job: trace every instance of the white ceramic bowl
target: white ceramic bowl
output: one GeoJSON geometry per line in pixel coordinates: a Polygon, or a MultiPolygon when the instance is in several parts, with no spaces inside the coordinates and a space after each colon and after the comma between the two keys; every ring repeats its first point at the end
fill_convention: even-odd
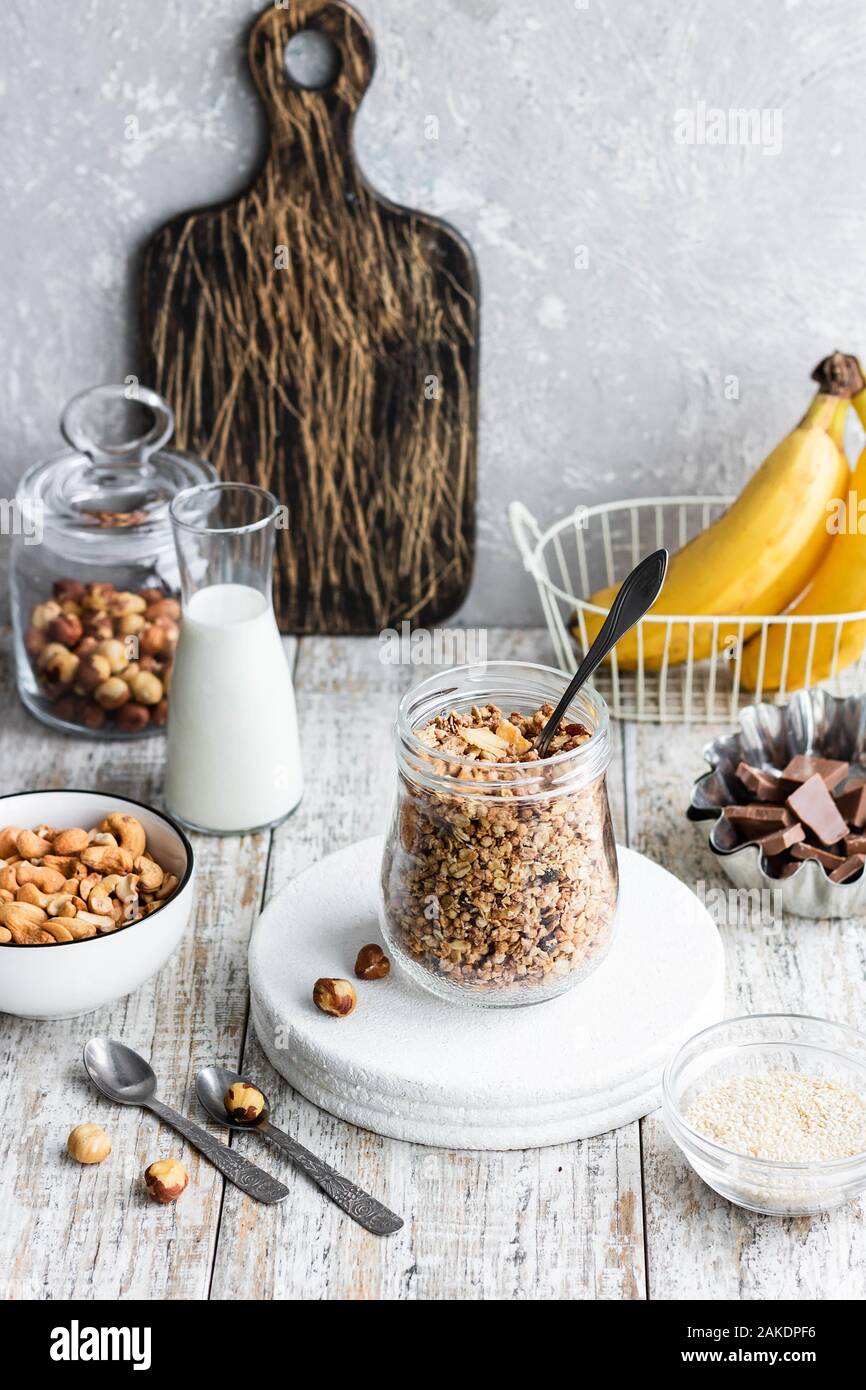
{"type": "Polygon", "coordinates": [[[145,828],[149,853],[179,880],[178,888],[165,905],[145,918],[108,935],[53,945],[0,945],[0,1012],[36,1019],[58,1019],[86,1013],[129,994],[161,969],[178,945],[191,913],[194,889],[194,852],[185,834],[168,816],[132,799],[106,793],[74,790],[46,790],[0,796],[0,826],[15,825],[28,829],[43,823],[61,828],[96,826],[106,815],[119,811],[135,816],[145,828]]]}

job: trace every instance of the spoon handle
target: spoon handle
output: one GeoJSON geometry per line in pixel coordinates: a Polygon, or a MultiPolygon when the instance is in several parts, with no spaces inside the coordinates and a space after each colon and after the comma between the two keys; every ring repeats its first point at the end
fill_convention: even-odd
{"type": "Polygon", "coordinates": [[[163,1121],[176,1130],[196,1149],[206,1157],[226,1178],[247,1194],[259,1201],[269,1204],[280,1202],[289,1195],[289,1189],[236,1151],[217,1141],[202,1127],[189,1120],[158,1100],[146,1101],[147,1107],[163,1121]]]}
{"type": "Polygon", "coordinates": [[[284,1132],[268,1123],[257,1126],[308,1175],[313,1179],[324,1193],[350,1217],[371,1232],[378,1235],[393,1234],[403,1226],[403,1220],[370,1195],[336,1172],[284,1132]]]}
{"type": "Polygon", "coordinates": [[[595,639],[537,740],[535,746],[540,756],[544,757],[561,720],[581,687],[620,639],[643,617],[655,601],[663,587],[669,554],[663,547],[641,560],[624,580],[595,639]]]}

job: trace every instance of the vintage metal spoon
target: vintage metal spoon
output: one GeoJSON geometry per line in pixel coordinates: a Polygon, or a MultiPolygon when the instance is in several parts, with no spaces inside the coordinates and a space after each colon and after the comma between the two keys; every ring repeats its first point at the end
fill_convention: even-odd
{"type": "Polygon", "coordinates": [[[624,580],[600,630],[535,744],[540,757],[544,757],[561,720],[578,691],[616,643],[643,617],[655,601],[663,587],[669,555],[667,549],[661,548],[641,560],[624,580]]]}
{"type": "Polygon", "coordinates": [[[256,1085],[247,1078],[218,1066],[209,1066],[199,1072],[196,1079],[196,1093],[200,1103],[212,1120],[236,1130],[254,1130],[266,1136],[294,1161],[345,1213],[372,1233],[379,1235],[393,1234],[403,1226],[403,1220],[361,1189],[338,1174],[296,1141],[272,1124],[269,1118],[270,1108],[265,1095],[265,1108],[260,1119],[251,1123],[240,1122],[228,1115],[223,1098],[230,1085],[244,1081],[256,1085]]]}
{"type": "Polygon", "coordinates": [[[105,1037],[96,1037],[89,1040],[84,1049],[84,1066],[95,1087],[109,1099],[123,1105],[138,1105],[148,1109],[177,1131],[212,1163],[223,1175],[247,1194],[264,1203],[273,1204],[284,1200],[289,1194],[288,1188],[239,1154],[216,1140],[202,1127],[190,1121],[156,1099],[156,1077],[150,1065],[135,1051],[119,1042],[105,1037]]]}

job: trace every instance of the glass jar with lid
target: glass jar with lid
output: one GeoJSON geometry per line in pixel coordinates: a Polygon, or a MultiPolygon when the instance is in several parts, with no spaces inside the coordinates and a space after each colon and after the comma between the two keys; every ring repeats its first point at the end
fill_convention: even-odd
{"type": "Polygon", "coordinates": [[[16,496],[17,519],[11,557],[11,597],[18,689],[25,706],[42,721],[56,729],[97,737],[139,737],[161,732],[166,721],[172,662],[179,631],[179,579],[168,510],[172,498],[184,488],[216,479],[211,464],[168,445],[174,430],[174,414],[165,399],[144,387],[106,385],[89,389],[72,399],[61,414],[60,429],[70,448],[32,466],[21,479],[16,496]]]}
{"type": "Polygon", "coordinates": [[[425,680],[401,700],[395,731],[398,768],[397,791],[380,874],[382,932],[397,962],[416,980],[445,999],[487,1006],[530,1004],[550,999],[584,980],[603,960],[613,940],[618,892],[617,855],[605,782],[611,754],[607,709],[601,697],[587,686],[578,693],[545,759],[534,753],[533,742],[564,692],[570,677],[554,669],[528,663],[492,662],[444,671],[425,680]]]}

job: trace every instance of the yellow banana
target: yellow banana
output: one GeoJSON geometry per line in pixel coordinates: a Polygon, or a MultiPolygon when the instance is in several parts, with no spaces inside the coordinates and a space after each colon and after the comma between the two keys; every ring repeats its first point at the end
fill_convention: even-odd
{"type": "MultiPolygon", "coordinates": [[[[777,615],[800,595],[832,539],[827,528],[827,503],[842,494],[850,474],[842,446],[842,432],[849,399],[819,390],[799,425],[773,450],[726,513],[671,558],[664,590],[650,612],[654,615],[777,615]]],[[[661,667],[667,629],[666,624],[641,624],[644,667],[655,670],[661,667]]],[[[668,664],[683,662],[689,654],[689,632],[687,624],[672,624],[668,652],[668,664]]],[[[634,670],[638,663],[637,628],[616,644],[619,667],[634,670]]],[[[710,624],[694,624],[691,655],[698,661],[712,652],[713,633],[710,624]]],[[[618,585],[595,593],[589,601],[607,610],[617,594],[618,585]]],[[[604,616],[585,614],[590,642],[595,637],[604,616]]],[[[746,639],[757,629],[752,624],[743,633],[746,639]]],[[[730,634],[718,633],[720,647],[730,634]]]]}
{"type": "MultiPolygon", "coordinates": [[[[866,507],[866,451],[864,447],[854,471],[839,494],[839,506],[828,510],[827,523],[831,536],[830,545],[803,599],[791,610],[790,616],[814,616],[866,610],[866,515],[860,516],[860,502],[866,507]]],[[[762,691],[771,692],[781,689],[783,672],[786,691],[821,682],[859,658],[866,640],[866,620],[841,625],[831,622],[819,624],[813,639],[811,623],[792,624],[785,665],[785,626],[771,626],[768,631],[761,685],[762,691]]],[[[757,689],[760,666],[760,638],[754,637],[744,650],[740,680],[747,690],[757,689]]],[[[866,429],[866,390],[861,390],[852,400],[861,421],[866,429]]]]}

